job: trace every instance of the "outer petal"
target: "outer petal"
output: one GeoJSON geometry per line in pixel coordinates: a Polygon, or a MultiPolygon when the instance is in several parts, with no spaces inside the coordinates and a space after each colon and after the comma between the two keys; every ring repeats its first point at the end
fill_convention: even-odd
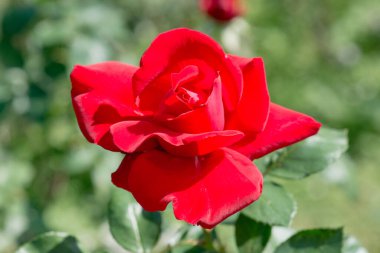
{"type": "Polygon", "coordinates": [[[131,192],[144,209],[151,211],[164,210],[169,202],[173,202],[174,213],[177,219],[184,220],[191,224],[197,224],[207,228],[212,228],[224,219],[248,205],[259,198],[262,188],[262,175],[249,159],[231,149],[221,149],[207,156],[190,158],[181,158],[156,150],[131,157],[127,156],[117,171],[111,176],[114,184],[131,192]]]}
{"type": "Polygon", "coordinates": [[[232,130],[219,131],[196,134],[179,133],[147,121],[123,121],[112,126],[111,131],[114,142],[121,151],[128,153],[132,153],[136,151],[150,149],[159,145],[172,154],[183,156],[194,156],[207,154],[214,151],[219,148],[229,146],[243,138],[244,134],[240,131],[232,130]]]}
{"type": "Polygon", "coordinates": [[[131,85],[131,79],[137,68],[126,64],[115,62],[105,62],[87,66],[75,66],[70,76],[72,84],[72,100],[79,126],[87,140],[100,145],[107,149],[113,150],[117,150],[110,137],[109,128],[113,123],[121,121],[127,117],[132,116],[136,116],[133,110],[133,99],[131,85]]]}
{"type": "Polygon", "coordinates": [[[141,59],[140,68],[133,77],[133,89],[136,96],[152,81],[160,76],[167,68],[171,68],[180,63],[192,59],[201,59],[209,65],[213,67],[215,71],[219,72],[223,83],[223,101],[227,110],[232,110],[239,101],[242,93],[242,77],[240,69],[227,57],[220,45],[208,36],[200,32],[184,28],[178,28],[162,33],[156,38],[145,52],[141,59]]]}
{"type": "Polygon", "coordinates": [[[258,158],[273,151],[287,146],[293,144],[317,133],[321,126],[322,125],[311,117],[301,113],[285,108],[271,102],[269,117],[264,131],[257,135],[256,139],[245,138],[240,142],[232,147],[232,148],[245,155],[253,159],[258,158]]]}
{"type": "Polygon", "coordinates": [[[268,117],[270,100],[267,85],[264,66],[262,58],[245,58],[234,56],[229,57],[242,69],[244,81],[244,85],[242,98],[236,110],[233,112],[231,117],[227,124],[227,129],[237,129],[250,134],[256,134],[262,131],[264,128],[268,117]]]}

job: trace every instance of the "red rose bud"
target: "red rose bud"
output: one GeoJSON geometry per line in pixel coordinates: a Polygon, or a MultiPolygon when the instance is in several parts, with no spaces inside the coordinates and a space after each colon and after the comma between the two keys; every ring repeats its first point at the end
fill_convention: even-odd
{"type": "Polygon", "coordinates": [[[228,21],[242,14],[242,9],[241,0],[200,0],[200,5],[202,10],[208,14],[210,16],[220,21],[228,21]]]}
{"type": "Polygon", "coordinates": [[[171,201],[176,218],[207,228],[211,228],[230,216],[258,199],[262,191],[263,177],[251,160],[304,139],[318,132],[321,125],[309,116],[285,108],[270,102],[262,58],[245,58],[226,54],[219,44],[207,35],[188,29],[176,29],[161,34],[156,38],[142,56],[139,67],[119,62],[106,62],[85,66],[75,66],[71,74],[72,90],[72,101],[80,128],[87,140],[109,150],[124,153],[125,157],[118,169],[112,176],[112,182],[117,186],[130,192],[146,211],[164,210],[171,201]]]}

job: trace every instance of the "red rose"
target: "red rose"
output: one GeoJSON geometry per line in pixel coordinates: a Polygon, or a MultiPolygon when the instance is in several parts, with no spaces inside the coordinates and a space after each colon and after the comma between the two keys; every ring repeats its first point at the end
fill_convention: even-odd
{"type": "Polygon", "coordinates": [[[200,6],[202,10],[212,17],[220,21],[228,21],[242,14],[242,9],[241,0],[200,0],[200,6]]]}
{"type": "Polygon", "coordinates": [[[72,88],[72,100],[80,128],[87,139],[109,150],[126,153],[126,156],[118,169],[112,176],[112,180],[115,185],[131,192],[144,209],[151,211],[164,210],[169,202],[173,202],[173,207],[176,218],[207,228],[211,228],[226,218],[258,199],[262,190],[262,176],[251,160],[262,156],[272,151],[294,143],[316,133],[321,125],[312,118],[271,103],[268,94],[263,62],[261,58],[243,58],[226,54],[216,42],[206,35],[189,29],[176,29],[161,34],[154,40],[142,57],[140,67],[117,62],[107,62],[86,66],[76,66],[71,74],[72,88]]]}

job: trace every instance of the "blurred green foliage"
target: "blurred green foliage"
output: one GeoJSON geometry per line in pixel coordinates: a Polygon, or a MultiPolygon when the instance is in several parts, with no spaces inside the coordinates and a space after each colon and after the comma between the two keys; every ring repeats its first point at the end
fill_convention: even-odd
{"type": "Polygon", "coordinates": [[[111,191],[110,173],[116,169],[121,159],[120,155],[105,151],[86,142],[79,130],[71,107],[69,74],[74,64],[86,64],[109,60],[118,60],[137,65],[141,54],[157,34],[171,28],[185,26],[208,33],[221,43],[227,52],[245,56],[262,56],[265,60],[270,93],[274,102],[312,115],[328,126],[348,129],[351,143],[348,156],[323,173],[298,182],[287,182],[299,204],[299,213],[293,225],[297,228],[344,225],[349,233],[354,234],[370,252],[380,252],[378,237],[380,233],[380,174],[376,165],[380,163],[380,4],[378,0],[349,0],[271,1],[263,0],[247,1],[247,15],[228,24],[217,24],[198,11],[197,1],[159,0],[112,0],[108,1],[86,0],[1,0],[0,5],[0,246],[0,252],[12,252],[21,244],[45,231],[60,230],[75,235],[86,250],[97,251],[124,252],[114,242],[107,227],[106,214],[111,191]]]}

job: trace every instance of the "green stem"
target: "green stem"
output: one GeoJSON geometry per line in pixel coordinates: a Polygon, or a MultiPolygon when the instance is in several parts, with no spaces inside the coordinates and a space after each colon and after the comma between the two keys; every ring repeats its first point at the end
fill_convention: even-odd
{"type": "Polygon", "coordinates": [[[216,251],[216,250],[213,243],[213,238],[211,230],[209,230],[203,229],[204,239],[203,243],[202,243],[205,249],[206,248],[208,250],[215,251],[216,251]]]}

